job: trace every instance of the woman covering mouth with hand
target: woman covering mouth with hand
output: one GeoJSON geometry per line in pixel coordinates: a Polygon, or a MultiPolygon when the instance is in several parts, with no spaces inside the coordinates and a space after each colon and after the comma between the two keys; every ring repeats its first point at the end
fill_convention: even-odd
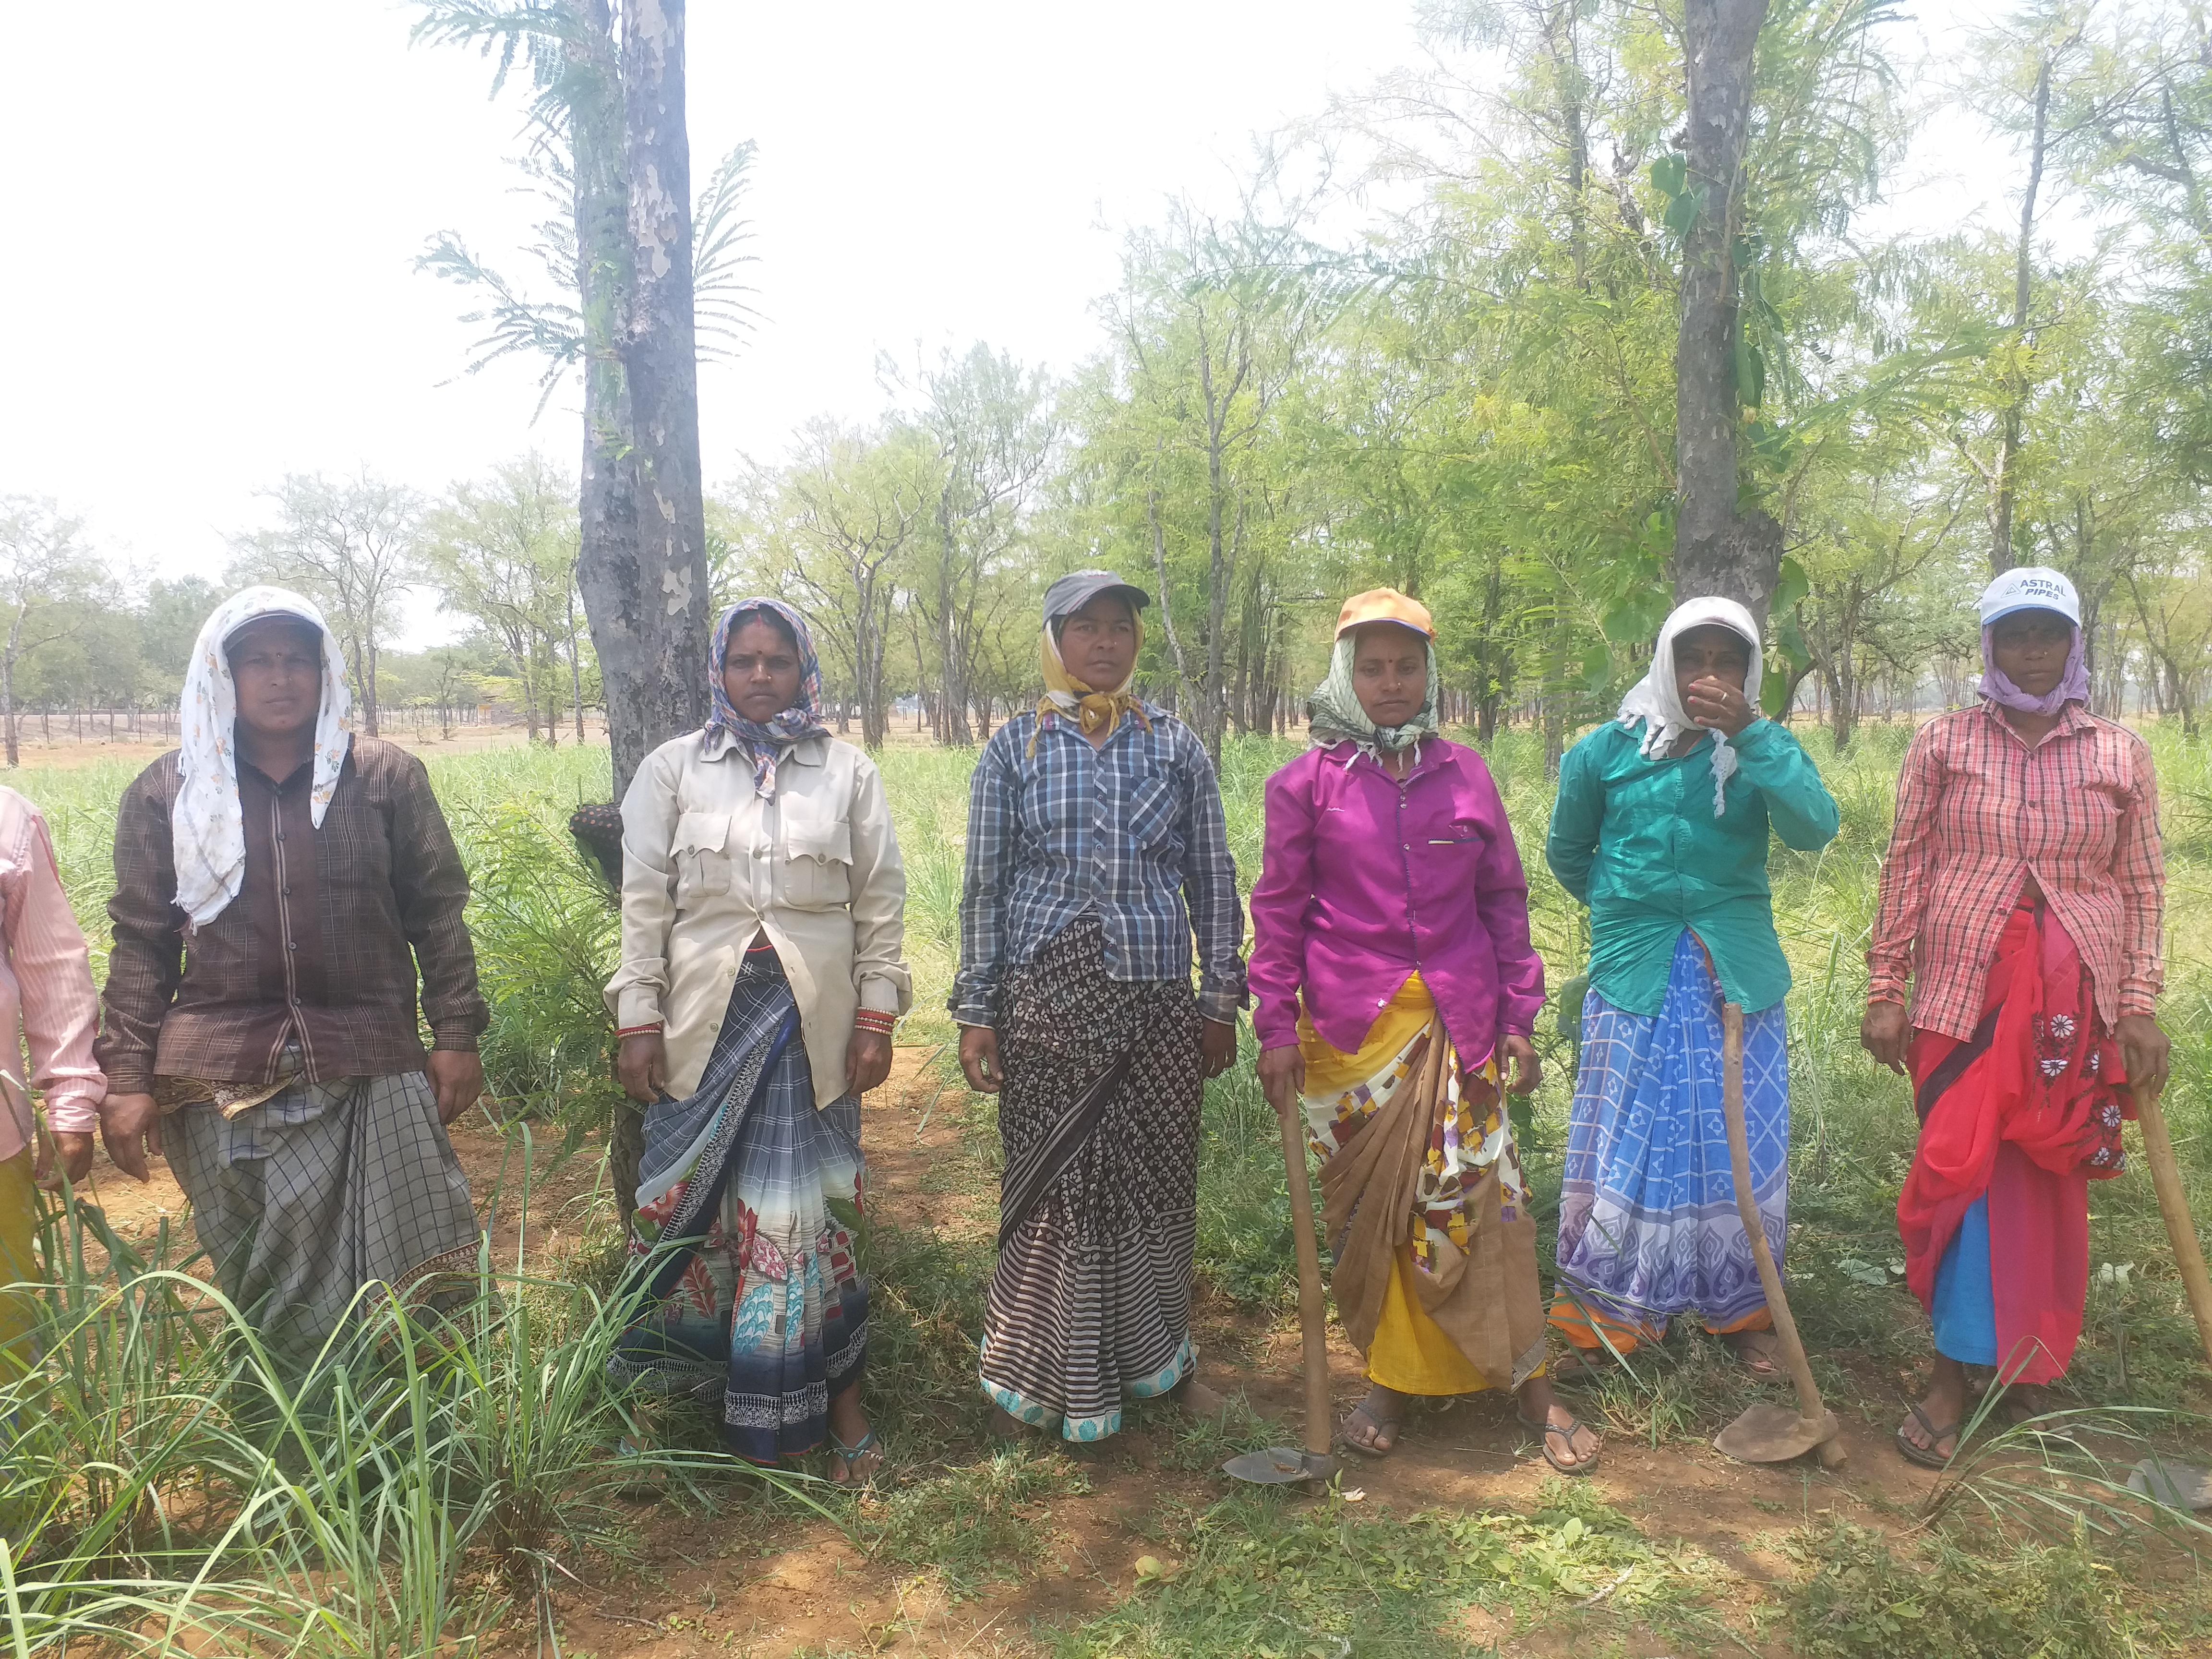
{"type": "Polygon", "coordinates": [[[1662,627],[1649,672],[1626,696],[1617,718],[1582,739],[1565,756],[1546,854],[1563,887],[1589,907],[1591,957],[1561,1195],[1553,1322],[1576,1347],[1582,1367],[1662,1336],[1674,1316],[1695,1310],[1755,1376],[1779,1377],[1778,1347],[1748,1237],[1740,1221],[1723,1109],[1723,1003],[1744,1009],[1744,1101],[1754,1202],[1778,1266],[1787,1237],[1788,1066],[1784,1000],[1790,977],[1775,928],[1766,868],[1771,834],[1801,852],[1820,848],[1837,833],[1840,816],[1814,763],[1786,729],[1759,714],[1759,629],[1741,605],[1709,597],[1679,605],[1662,627]]]}

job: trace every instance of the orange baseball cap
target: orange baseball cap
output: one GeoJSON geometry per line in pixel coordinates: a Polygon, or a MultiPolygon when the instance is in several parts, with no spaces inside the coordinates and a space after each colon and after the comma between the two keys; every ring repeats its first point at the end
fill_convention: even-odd
{"type": "Polygon", "coordinates": [[[1368,623],[1388,623],[1408,628],[1433,641],[1434,629],[1430,611],[1418,601],[1388,587],[1367,591],[1347,599],[1340,611],[1334,637],[1341,638],[1346,632],[1368,623]]]}

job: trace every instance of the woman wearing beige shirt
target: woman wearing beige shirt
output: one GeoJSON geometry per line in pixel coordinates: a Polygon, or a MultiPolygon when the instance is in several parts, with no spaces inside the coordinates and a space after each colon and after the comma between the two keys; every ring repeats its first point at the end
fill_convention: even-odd
{"type": "Polygon", "coordinates": [[[726,1441],[742,1455],[765,1463],[831,1444],[833,1480],[861,1484],[884,1456],[860,1403],[868,1303],[849,1230],[864,1200],[858,1102],[889,1073],[891,1025],[912,999],[902,951],[903,871],[879,775],[871,761],[819,724],[819,668],[805,619],[778,600],[744,599],[720,619],[710,654],[713,718],[647,757],[623,799],[623,963],[606,992],[620,1031],[618,1072],[626,1091],[647,1105],[628,1288],[644,1287],[649,1308],[622,1340],[617,1373],[720,1404],[726,1441]]]}

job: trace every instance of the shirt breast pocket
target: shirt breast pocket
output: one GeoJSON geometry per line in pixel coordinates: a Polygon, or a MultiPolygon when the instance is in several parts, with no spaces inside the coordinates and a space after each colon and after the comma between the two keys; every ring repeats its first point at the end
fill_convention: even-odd
{"type": "Polygon", "coordinates": [[[1170,779],[1157,775],[1133,778],[1128,784],[1122,826],[1128,837],[1139,845],[1162,851],[1173,851],[1176,845],[1175,791],[1170,779]]]}
{"type": "Polygon", "coordinates": [[[726,894],[730,890],[732,874],[726,845],[730,816],[726,812],[685,812],[679,817],[671,848],[677,872],[677,899],[679,908],[691,908],[707,897],[726,894]]]}
{"type": "Polygon", "coordinates": [[[808,804],[794,799],[783,807],[780,829],[779,901],[795,909],[828,909],[844,907],[851,899],[852,840],[850,821],[808,810],[808,804]]]}

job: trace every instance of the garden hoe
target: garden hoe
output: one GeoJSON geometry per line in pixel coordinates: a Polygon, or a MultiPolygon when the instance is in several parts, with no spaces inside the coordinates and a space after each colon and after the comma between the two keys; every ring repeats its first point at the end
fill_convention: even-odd
{"type": "Polygon", "coordinates": [[[1715,1438],[1715,1448],[1735,1461],[1762,1463],[1786,1462],[1817,1449],[1822,1467],[1833,1470],[1845,1462],[1838,1419],[1823,1407],[1763,1229],[1752,1183],[1745,1116],[1743,1077],[1743,1010],[1729,1001],[1723,1006],[1723,1103],[1736,1205],[1753,1252],[1776,1332],[1782,1344],[1797,1397],[1797,1410],[1770,1403],[1751,1407],[1715,1438]]]}
{"type": "MultiPolygon", "coordinates": [[[[2134,1085],[2132,1091],[2152,1179],[2179,1271],[2208,1361],[2212,1363],[2212,1285],[2184,1190],[2180,1172],[2155,1091],[2148,1085],[2134,1085]]],[[[2212,1509],[2212,1471],[2166,1458],[2153,1457],[2140,1462],[2127,1485],[2172,1508],[2212,1509]]]]}
{"type": "Polygon", "coordinates": [[[1332,1454],[1331,1406],[1326,1342],[1326,1312],[1313,1221],[1313,1210],[1302,1122],[1295,1113],[1280,1116],[1293,1232],[1299,1273],[1299,1311],[1303,1340],[1305,1393],[1304,1450],[1279,1445],[1232,1457],[1223,1465],[1225,1473],[1237,1480],[1267,1486],[1327,1481],[1340,1467],[1332,1454]]]}

